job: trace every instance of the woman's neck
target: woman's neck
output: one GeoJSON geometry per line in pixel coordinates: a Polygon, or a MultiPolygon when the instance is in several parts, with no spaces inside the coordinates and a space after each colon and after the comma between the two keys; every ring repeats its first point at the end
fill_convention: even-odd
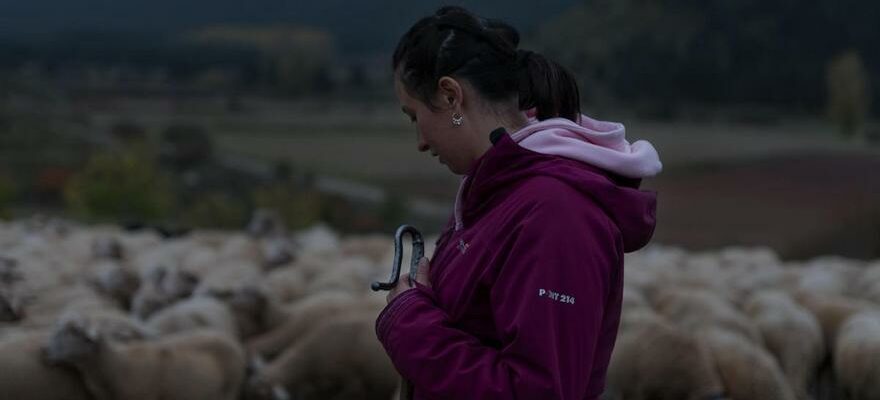
{"type": "Polygon", "coordinates": [[[515,132],[527,125],[528,120],[524,113],[518,111],[514,113],[499,114],[491,113],[481,120],[475,121],[474,131],[476,136],[474,142],[475,143],[473,156],[475,160],[482,156],[492,145],[490,138],[490,133],[499,128],[504,128],[508,133],[515,132]]]}

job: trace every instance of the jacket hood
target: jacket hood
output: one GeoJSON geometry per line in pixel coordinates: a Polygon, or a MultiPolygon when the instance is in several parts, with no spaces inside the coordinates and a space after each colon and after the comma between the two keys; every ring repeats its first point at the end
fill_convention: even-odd
{"type": "Polygon", "coordinates": [[[564,118],[554,118],[542,121],[531,118],[526,126],[510,135],[513,140],[521,146],[539,153],[556,155],[586,163],[625,177],[640,179],[657,175],[663,169],[657,152],[651,143],[643,140],[630,144],[625,137],[625,128],[623,124],[615,122],[598,121],[585,115],[581,115],[579,124],[564,118]]]}
{"type": "Polygon", "coordinates": [[[623,124],[598,121],[582,115],[580,125],[561,117],[538,122],[532,118],[527,126],[511,134],[498,130],[492,133],[493,145],[463,178],[455,204],[455,230],[460,229],[489,206],[504,197],[504,193],[518,181],[535,176],[550,176],[568,184],[583,196],[595,202],[616,225],[622,235],[625,253],[637,250],[650,242],[656,223],[656,193],[639,189],[642,178],[654,176],[662,170],[658,154],[648,141],[626,142],[623,124]]]}

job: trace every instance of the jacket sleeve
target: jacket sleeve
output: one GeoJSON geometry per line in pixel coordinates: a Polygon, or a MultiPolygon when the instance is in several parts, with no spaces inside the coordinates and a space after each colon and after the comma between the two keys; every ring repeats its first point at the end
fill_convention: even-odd
{"type": "Polygon", "coordinates": [[[509,237],[499,254],[507,253],[497,264],[490,294],[495,326],[501,339],[500,348],[486,346],[473,336],[451,324],[446,314],[434,303],[430,290],[422,287],[402,293],[389,304],[377,319],[377,334],[398,371],[415,386],[418,396],[431,399],[583,399],[592,375],[594,354],[597,350],[612,268],[617,268],[619,259],[615,237],[616,228],[596,206],[570,203],[576,200],[583,203],[584,197],[563,196],[537,204],[509,237]]]}

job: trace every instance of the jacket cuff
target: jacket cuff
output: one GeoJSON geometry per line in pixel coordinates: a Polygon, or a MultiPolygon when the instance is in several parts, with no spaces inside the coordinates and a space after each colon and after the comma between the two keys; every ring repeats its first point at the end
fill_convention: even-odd
{"type": "Polygon", "coordinates": [[[391,328],[400,317],[408,309],[418,301],[418,297],[422,295],[421,291],[416,288],[405,291],[393,299],[382,311],[377,318],[375,326],[376,334],[381,343],[385,343],[388,334],[391,328]]]}

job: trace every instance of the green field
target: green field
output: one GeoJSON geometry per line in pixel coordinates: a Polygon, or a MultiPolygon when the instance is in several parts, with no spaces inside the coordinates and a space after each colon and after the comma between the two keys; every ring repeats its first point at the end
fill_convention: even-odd
{"type": "MultiPolygon", "coordinates": [[[[771,245],[787,256],[800,257],[813,253],[839,253],[860,256],[880,256],[880,246],[873,237],[880,237],[880,182],[873,171],[880,170],[880,144],[842,139],[829,122],[818,118],[779,118],[763,123],[729,122],[661,122],[593,115],[598,118],[617,119],[627,124],[629,141],[647,139],[659,150],[665,169],[659,177],[645,181],[645,188],[660,192],[656,240],[698,249],[730,245],[771,245]]],[[[301,171],[362,182],[401,197],[426,199],[441,207],[450,207],[459,180],[433,158],[416,150],[415,132],[394,102],[387,99],[368,102],[246,100],[243,112],[224,112],[221,102],[208,99],[180,101],[123,99],[91,110],[90,120],[104,128],[121,119],[132,119],[155,133],[172,123],[196,124],[205,128],[214,139],[219,153],[272,163],[284,159],[301,171]]]]}

